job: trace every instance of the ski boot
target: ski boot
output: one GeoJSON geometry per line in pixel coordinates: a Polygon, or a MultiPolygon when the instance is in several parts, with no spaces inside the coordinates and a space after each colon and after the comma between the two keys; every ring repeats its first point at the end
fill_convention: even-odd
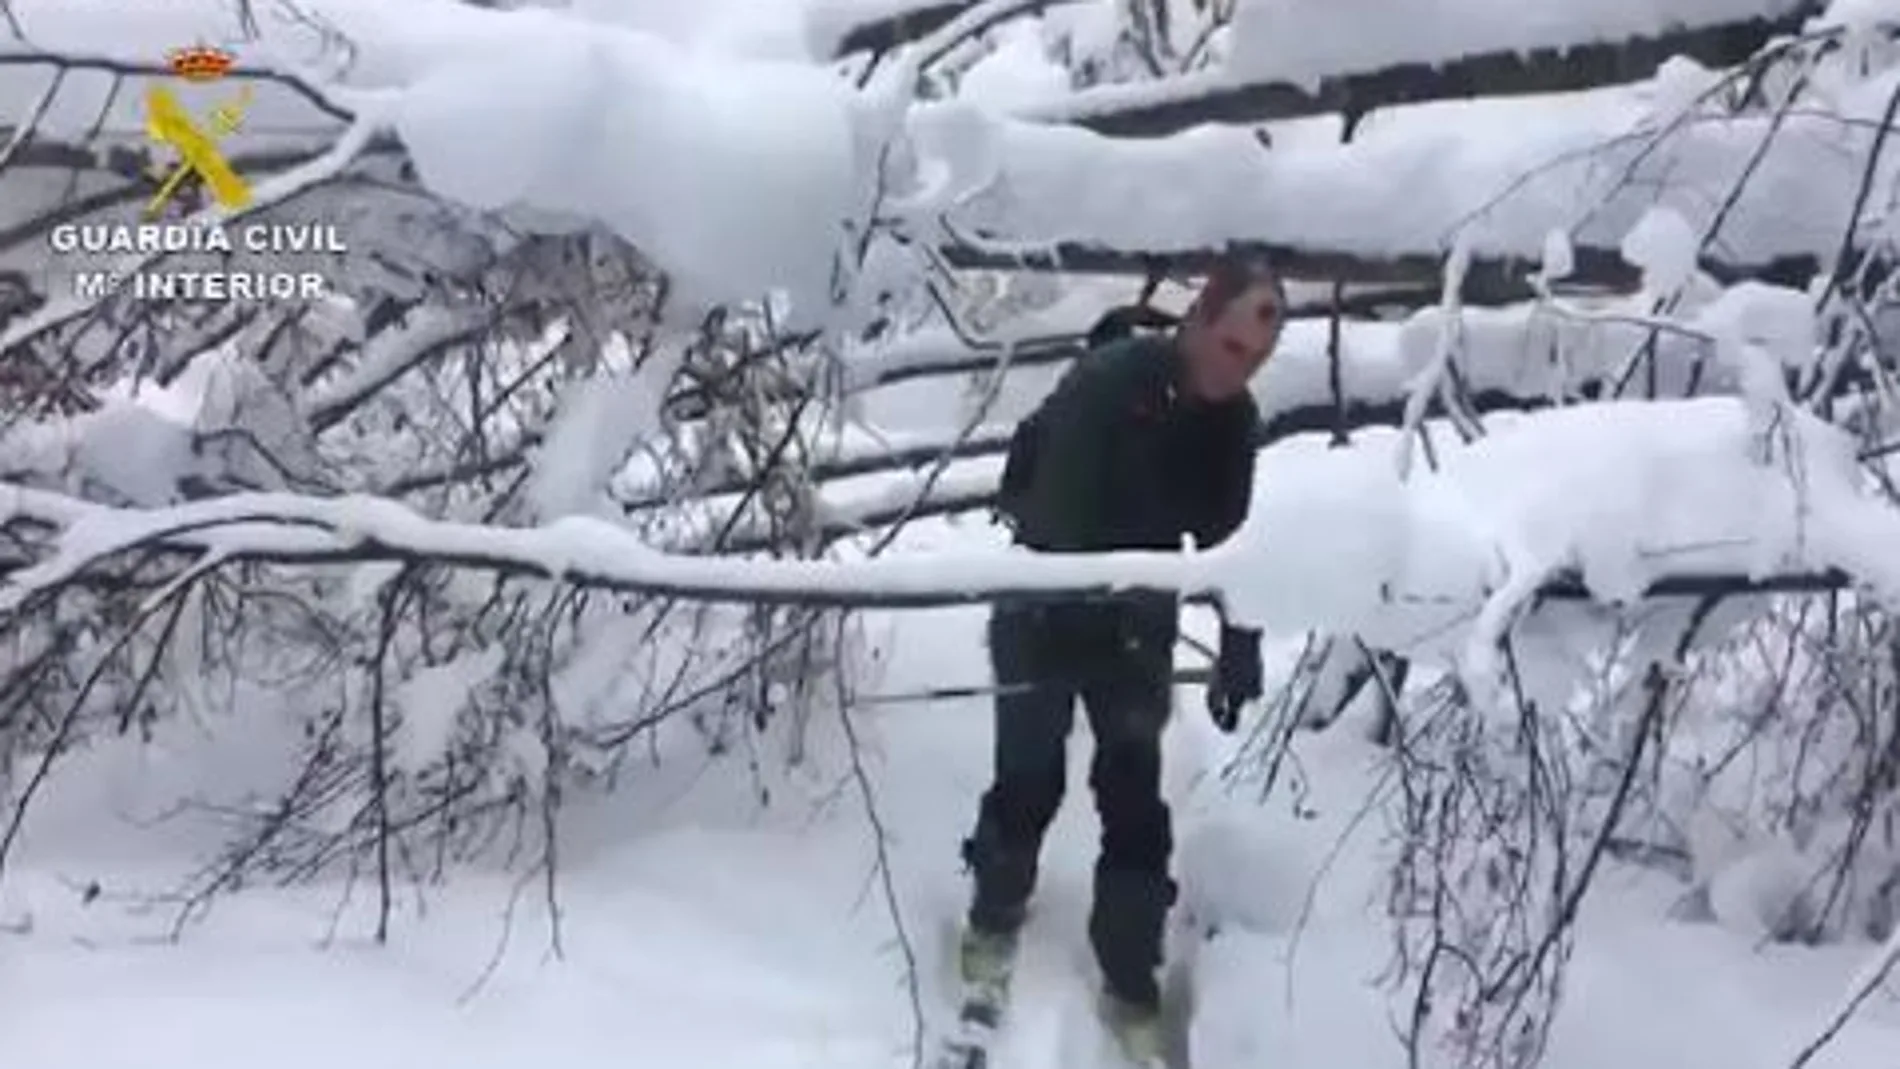
{"type": "MultiPolygon", "coordinates": [[[[962,935],[959,950],[959,976],[964,988],[967,1000],[998,1007],[1006,1000],[1015,960],[1018,939],[1016,933],[992,933],[966,924],[962,935]]],[[[986,1026],[995,1027],[995,1021],[983,1021],[986,1026]]]]}
{"type": "Polygon", "coordinates": [[[1164,1034],[1159,1006],[1131,1002],[1104,988],[1099,997],[1098,1009],[1103,1022],[1119,1053],[1131,1069],[1165,1069],[1164,1034]]]}

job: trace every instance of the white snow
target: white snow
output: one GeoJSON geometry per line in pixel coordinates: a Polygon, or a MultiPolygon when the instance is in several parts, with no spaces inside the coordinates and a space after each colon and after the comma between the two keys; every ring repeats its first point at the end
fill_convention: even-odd
{"type": "Polygon", "coordinates": [[[498,645],[464,653],[446,662],[419,669],[399,685],[394,696],[400,715],[392,752],[394,768],[412,774],[441,759],[453,741],[458,719],[468,706],[474,692],[493,677],[502,665],[506,650],[498,645]]]}
{"type": "Polygon", "coordinates": [[[1471,619],[1480,605],[1498,611],[1560,572],[1574,570],[1598,598],[1630,601],[1661,576],[1753,575],[1841,566],[1890,598],[1900,590],[1900,571],[1885,548],[1900,539],[1900,515],[1861,492],[1851,438],[1799,411],[1784,411],[1769,465],[1753,461],[1759,447],[1749,406],[1732,398],[1688,401],[1604,403],[1494,420],[1488,436],[1465,448],[1439,429],[1440,471],[1415,470],[1407,482],[1373,462],[1391,436],[1367,434],[1353,450],[1330,450],[1308,439],[1265,453],[1253,513],[1234,542],[1210,552],[1233,611],[1282,633],[1307,628],[1360,635],[1380,649],[1462,650],[1475,676],[1487,672],[1484,619],[1471,619]]]}
{"type": "Polygon", "coordinates": [[[699,0],[689,6],[665,0],[572,0],[566,10],[583,17],[638,30],[698,51],[772,60],[804,60],[829,58],[813,52],[808,25],[809,13],[805,5],[785,0],[699,0]]]}
{"type": "Polygon", "coordinates": [[[85,428],[73,458],[81,470],[104,489],[137,506],[161,506],[176,500],[178,477],[197,468],[190,429],[165,418],[138,404],[113,405],[95,413],[85,428]]]}
{"type": "MultiPolygon", "coordinates": [[[[420,1063],[507,1069],[543,1064],[895,1069],[908,1064],[909,1006],[887,915],[866,890],[873,845],[861,805],[834,795],[845,755],[834,718],[819,719],[809,768],[760,767],[777,801],[760,810],[747,773],[707,762],[681,724],[655,738],[652,763],[610,800],[570,802],[560,887],[562,955],[548,952],[548,913],[536,887],[514,895],[515,876],[476,870],[441,886],[400,886],[390,945],[368,945],[374,891],[336,879],[295,891],[260,887],[230,898],[175,944],[151,940],[171,919],[123,900],[164,886],[208,839],[205,825],[172,823],[166,852],[120,821],[159,810],[180,786],[252,783],[295,757],[260,746],[190,749],[197,779],[129,762],[130,746],[76,756],[29,826],[26,861],[9,875],[0,994],[0,1062],[28,1069],[221,1069],[268,1064],[284,1069],[411,1069],[420,1063]],[[104,895],[82,907],[77,890],[96,879],[104,895]]],[[[1405,1056],[1383,1023],[1406,1007],[1377,981],[1391,955],[1380,872],[1389,852],[1367,803],[1388,796],[1377,754],[1342,731],[1299,742],[1303,819],[1282,793],[1260,803],[1244,777],[1229,790],[1218,776],[1236,745],[1215,735],[1187,690],[1168,741],[1167,791],[1179,819],[1184,897],[1222,929],[1210,942],[1177,931],[1170,942],[1197,1003],[1191,1034],[1196,1069],[1399,1069],[1405,1056]]],[[[1755,948],[1721,929],[1657,921],[1672,888],[1657,875],[1613,871],[1590,901],[1549,1069],[1692,1065],[1778,1065],[1815,1031],[1865,955],[1861,948],[1755,948]]],[[[988,774],[989,710],[976,700],[856,714],[924,997],[934,1005],[950,968],[950,932],[964,888],[955,851],[988,774]]],[[[1091,984],[1084,931],[1096,826],[1085,788],[1071,791],[1051,835],[1028,944],[1008,1065],[1051,1064],[1089,1034],[1082,1009],[1091,984]]],[[[980,612],[963,610],[870,620],[888,652],[883,685],[894,690],[983,678],[980,612]]],[[[1887,1069],[1900,1021],[1878,998],[1850,1023],[1816,1069],[1887,1069]]],[[[1269,672],[1279,673],[1298,641],[1272,641],[1269,672]]]]}
{"type": "MultiPolygon", "coordinates": [[[[1701,234],[1726,206],[1716,255],[1732,263],[1751,264],[1793,254],[1834,255],[1863,176],[1865,156],[1895,76],[1884,74],[1840,88],[1840,114],[1802,111],[1787,118],[1763,153],[1769,118],[1687,123],[1653,143],[1660,123],[1674,118],[1681,105],[1640,86],[1534,98],[1428,104],[1375,114],[1347,144],[1302,143],[1297,153],[1264,149],[1246,129],[1202,127],[1154,140],[1116,140],[1077,129],[996,117],[957,101],[916,109],[912,134],[928,145],[956,145],[939,200],[916,205],[920,227],[932,211],[947,211],[960,233],[989,234],[1009,248],[1067,241],[1118,249],[1168,251],[1242,240],[1363,254],[1443,253],[1455,233],[1468,233],[1474,253],[1538,257],[1553,225],[1567,229],[1575,244],[1614,249],[1645,212],[1658,207],[1674,211],[1701,234]],[[1753,175],[1731,206],[1725,203],[1731,185],[1753,165],[1753,175]]],[[[1883,157],[1878,183],[1894,164],[1883,157]]]]}
{"type": "Polygon", "coordinates": [[[488,321],[480,309],[452,309],[429,305],[408,314],[401,326],[378,333],[362,350],[347,374],[334,377],[299,400],[304,410],[318,415],[355,405],[412,368],[421,356],[454,340],[471,336],[488,321]]]}
{"type": "Polygon", "coordinates": [[[178,478],[196,469],[189,424],[174,420],[135,402],[119,400],[93,412],[65,420],[42,423],[20,421],[0,429],[0,476],[25,482],[49,481],[75,489],[88,484],[140,507],[172,503],[178,478]]]}
{"type": "Polygon", "coordinates": [[[539,519],[552,520],[571,515],[600,515],[606,500],[603,492],[613,472],[621,466],[633,445],[654,427],[648,409],[654,391],[649,375],[601,372],[590,378],[568,383],[560,399],[556,416],[533,463],[533,476],[527,490],[539,519]]]}
{"type": "Polygon", "coordinates": [[[996,46],[963,73],[958,83],[958,98],[1001,112],[1058,98],[1069,92],[1070,76],[1066,68],[1050,59],[1046,53],[1041,27],[1035,21],[1019,20],[998,28],[996,46]]]}
{"type": "Polygon", "coordinates": [[[1645,213],[1623,239],[1619,250],[1624,259],[1644,271],[1644,288],[1659,295],[1673,295],[1689,283],[1695,275],[1699,250],[1696,232],[1680,214],[1667,208],[1655,208],[1645,213]]]}
{"type": "Polygon", "coordinates": [[[537,528],[513,529],[429,519],[390,499],[364,496],[322,498],[283,494],[232,494],[165,509],[130,511],[98,506],[47,491],[0,485],[0,519],[16,516],[74,520],[61,539],[61,552],[36,565],[11,573],[0,587],[0,610],[14,608],[39,585],[65,581],[100,556],[126,550],[155,538],[222,554],[245,551],[324,556],[382,546],[399,553],[420,551],[522,571],[660,591],[804,596],[876,591],[896,596],[958,596],[970,588],[1066,590],[1081,586],[1154,586],[1165,589],[1203,589],[1194,560],[1173,554],[1119,553],[1067,560],[1045,560],[1018,553],[991,553],[954,557],[893,556],[839,566],[823,561],[739,561],[660,553],[621,525],[573,515],[537,528]]]}
{"type": "MultiPolygon", "coordinates": [[[[612,11],[489,10],[440,0],[415,0],[397,7],[360,0],[317,0],[309,6],[347,35],[354,47],[346,88],[331,86],[333,99],[381,119],[385,111],[428,187],[479,209],[516,209],[537,227],[608,225],[675,272],[682,302],[752,297],[782,289],[793,299],[796,317],[822,317],[830,301],[832,262],[872,162],[858,158],[862,102],[833,72],[806,63],[745,57],[710,48],[698,49],[601,19],[612,11]],[[773,194],[760,196],[761,176],[774,182],[773,194]]],[[[239,32],[232,9],[217,0],[174,0],[127,14],[116,0],[20,0],[9,7],[36,46],[156,65],[176,42],[233,40],[239,32]]],[[[263,44],[231,44],[240,62],[303,70],[289,54],[308,44],[308,27],[271,25],[263,44]]],[[[269,129],[331,133],[334,119],[316,123],[282,91],[266,88],[267,108],[248,115],[248,122],[269,129]]],[[[116,101],[115,130],[138,130],[137,93],[116,101]]],[[[100,117],[81,107],[72,112],[75,131],[100,117]]],[[[24,103],[39,83],[16,81],[24,103]]],[[[240,134],[232,148],[253,146],[240,134]]]]}
{"type": "MultiPolygon", "coordinates": [[[[784,290],[805,323],[827,321],[837,252],[850,246],[847,228],[872,202],[892,84],[860,94],[826,67],[682,43],[646,5],[497,11],[432,0],[393,6],[354,0],[317,0],[313,5],[358,47],[345,83],[326,89],[337,102],[391,119],[430,189],[476,208],[517,210],[518,221],[540,227],[606,224],[670,269],[691,299],[715,301],[784,290]]],[[[1349,252],[1437,252],[1468,222],[1475,253],[1538,254],[1553,225],[1571,226],[1576,243],[1613,248],[1644,211],[1658,202],[1701,230],[1722,204],[1718,191],[1750,165],[1769,119],[1686,124],[1636,167],[1641,124],[1678,114],[1683,81],[1563,97],[1418,106],[1373,117],[1351,144],[1266,152],[1246,130],[1198,130],[1153,142],[1117,143],[1079,131],[998,118],[976,100],[1028,102],[1055,85],[1055,68],[1034,56],[1036,27],[1025,22],[973,73],[972,99],[914,108],[906,129],[921,149],[917,179],[888,203],[928,234],[943,211],[963,230],[1031,244],[1066,240],[1153,252],[1229,239],[1265,240],[1349,252]]],[[[1860,154],[1893,76],[1884,75],[1837,87],[1843,115],[1793,114],[1722,225],[1721,256],[1746,263],[1794,253],[1832,254],[1861,178],[1860,154]]],[[[1490,26],[1505,45],[1586,31],[1639,30],[1682,18],[1782,10],[1791,0],[1676,0],[1661,6],[1623,2],[1586,17],[1587,6],[1508,5],[1470,0],[1421,19],[1393,19],[1365,0],[1342,8],[1300,2],[1261,8],[1291,22],[1271,35],[1309,55],[1320,41],[1408,42],[1429,50],[1435,37],[1490,26]],[[1346,33],[1364,22],[1380,33],[1346,33]]],[[[35,42],[155,64],[158,41],[231,38],[230,11],[213,0],[181,0],[127,14],[122,0],[15,0],[10,9],[35,42]]],[[[290,65],[303,36],[247,47],[242,59],[290,65]]],[[[20,82],[23,108],[36,89],[20,82]]]]}
{"type": "Polygon", "coordinates": [[[1553,229],[1546,237],[1540,262],[1543,278],[1548,281],[1559,280],[1568,276],[1575,270],[1575,251],[1566,233],[1560,229],[1553,229]]]}
{"type": "Polygon", "coordinates": [[[1830,0],[1824,14],[1813,21],[1820,27],[1842,27],[1861,30],[1871,30],[1883,24],[1892,24],[1900,21],[1900,4],[1892,0],[1830,0]]]}
{"type": "Polygon", "coordinates": [[[799,316],[821,315],[828,303],[831,273],[860,177],[851,100],[844,85],[826,72],[800,64],[735,61],[679,51],[643,34],[596,31],[569,23],[514,43],[532,48],[540,61],[520,78],[496,79],[493,56],[473,55],[463,62],[445,62],[405,92],[394,124],[426,184],[445,195],[483,210],[519,207],[601,221],[667,266],[690,302],[787,291],[799,316]],[[771,177],[772,192],[761,196],[759,178],[771,177]]]}
{"type": "MultiPolygon", "coordinates": [[[[1681,27],[1785,14],[1797,8],[1801,0],[1615,0],[1602,4],[1519,4],[1504,0],[1436,0],[1407,7],[1408,18],[1392,18],[1392,9],[1373,0],[1243,0],[1222,36],[1224,60],[1206,68],[1161,79],[1116,82],[1094,86],[1065,98],[1017,108],[1018,117],[1052,121],[1183,101],[1217,90],[1246,84],[1293,83],[1312,89],[1323,77],[1370,73],[1399,63],[1435,63],[1488,52],[1572,46],[1644,36],[1681,27]]],[[[1093,38],[1077,48],[1090,53],[1105,52],[1117,29],[1110,3],[1059,8],[1045,19],[1055,25],[1077,24],[1093,38]]],[[[1717,76],[1680,56],[1665,61],[1656,79],[1664,99],[1686,104],[1695,88],[1706,88],[1717,76]]],[[[1833,0],[1825,17],[1813,20],[1817,27],[1838,19],[1854,26],[1892,17],[1891,0],[1833,0]]]]}
{"type": "Polygon", "coordinates": [[[175,502],[180,479],[203,470],[193,436],[201,413],[202,392],[217,362],[204,359],[168,387],[149,382],[118,382],[99,390],[104,403],[97,411],[44,420],[13,418],[0,423],[0,477],[28,484],[103,491],[136,506],[157,506],[175,502]]]}
{"type": "MultiPolygon", "coordinates": [[[[1715,357],[1713,334],[1732,320],[1785,369],[1811,369],[1818,354],[1812,299],[1803,291],[1748,282],[1710,296],[1699,288],[1684,296],[1677,321],[1660,324],[1650,315],[1654,297],[1640,293],[1624,298],[1463,309],[1459,314],[1459,372],[1473,391],[1501,391],[1523,399],[1573,399],[1584,384],[1623,378],[1635,358],[1652,349],[1659,394],[1679,397],[1694,381],[1703,392],[1741,389],[1737,374],[1715,357]]],[[[846,349],[842,389],[861,396],[866,418],[894,443],[953,442],[964,425],[943,403],[942,379],[924,378],[879,386],[880,377],[916,368],[954,363],[989,368],[1009,357],[1004,351],[973,349],[944,327],[926,327],[871,346],[846,349]]],[[[1396,405],[1436,358],[1446,313],[1432,306],[1396,322],[1346,320],[1340,324],[1339,386],[1349,403],[1396,405]]],[[[1255,400],[1268,423],[1288,412],[1332,405],[1331,321],[1316,316],[1290,319],[1275,354],[1254,382],[1255,400]]],[[[1079,291],[1040,313],[1021,316],[989,339],[999,346],[1078,337],[1111,304],[1130,300],[1134,286],[1079,291]]],[[[1012,367],[984,434],[1000,433],[1044,396],[1065,364],[1018,365],[1012,367]]],[[[1562,268],[1568,241],[1552,234],[1543,262],[1562,268]]],[[[876,443],[854,439],[829,444],[840,458],[859,455],[876,443]]],[[[1185,302],[1165,288],[1156,306],[1178,310],[1185,302]]]]}

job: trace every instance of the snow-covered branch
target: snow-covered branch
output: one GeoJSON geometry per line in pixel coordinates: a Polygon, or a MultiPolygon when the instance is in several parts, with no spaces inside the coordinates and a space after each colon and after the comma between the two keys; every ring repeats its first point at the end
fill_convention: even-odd
{"type": "Polygon", "coordinates": [[[1767,1],[1736,6],[1728,20],[1713,22],[1691,16],[1675,21],[1666,5],[1649,9],[1627,6],[1603,12],[1584,6],[1527,17],[1530,9],[1466,2],[1435,11],[1427,34],[1408,21],[1398,38],[1386,31],[1394,24],[1366,25],[1364,13],[1342,6],[1295,6],[1282,13],[1263,6],[1257,18],[1241,20],[1239,31],[1277,51],[1289,41],[1325,41],[1321,57],[1302,47],[1295,68],[1255,58],[1239,43],[1240,65],[1163,80],[1102,86],[1016,112],[1022,118],[1073,124],[1112,137],[1162,137],[1208,123],[1253,124],[1337,113],[1351,121],[1377,109],[1457,99],[1563,93],[1647,80],[1671,60],[1720,69],[1745,64],[1777,38],[1797,34],[1822,4],[1767,1]],[[1333,22],[1313,27],[1272,26],[1275,17],[1333,22]],[[1337,64],[1316,77],[1306,73],[1327,62],[1337,64]],[[1260,71],[1259,81],[1244,77],[1247,71],[1260,71]]]}
{"type": "MultiPolygon", "coordinates": [[[[1189,275],[1201,273],[1232,246],[1257,251],[1272,258],[1291,280],[1338,281],[1357,285],[1424,288],[1434,285],[1443,273],[1443,257],[1436,253],[1408,252],[1363,255],[1333,250],[1324,245],[1294,245],[1265,241],[1234,241],[1222,246],[1117,246],[1062,241],[1045,244],[949,244],[943,249],[947,261],[962,269],[1040,271],[1079,275],[1149,275],[1162,260],[1175,272],[1189,275]]],[[[1530,279],[1540,268],[1537,255],[1527,252],[1475,257],[1465,277],[1466,303],[1473,306],[1498,306],[1530,300],[1538,294],[1530,279]]],[[[1728,261],[1712,256],[1702,257],[1698,266],[1712,277],[1730,283],[1751,280],[1795,287],[1804,287],[1820,268],[1816,255],[1802,253],[1749,262],[1728,261]]],[[[1622,259],[1615,245],[1575,247],[1575,268],[1564,283],[1577,292],[1630,293],[1638,287],[1641,273],[1622,259]]],[[[1373,299],[1367,303],[1386,304],[1390,301],[1373,299]]]]}
{"type": "Polygon", "coordinates": [[[12,489],[7,517],[60,529],[48,558],[7,577],[0,609],[17,610],[27,598],[67,583],[108,558],[142,547],[164,546],[223,559],[293,563],[430,562],[687,598],[832,605],[927,605],[989,600],[1008,595],[1177,591],[1190,596],[1223,595],[1230,607],[1285,629],[1323,628],[1382,637],[1385,649],[1413,646],[1420,631],[1443,627],[1507,592],[1580,585],[1599,599],[1633,600],[1663,581],[1703,592],[1748,576],[1740,589],[1787,574],[1792,586],[1831,585],[1844,576],[1900,593],[1900,573],[1880,539],[1900,536],[1900,514],[1856,490],[1852,442],[1808,416],[1785,414],[1798,441],[1796,480],[1749,460],[1746,407],[1733,399],[1703,401],[1600,405],[1536,414],[1451,456],[1442,475],[1399,483],[1373,447],[1308,454],[1293,468],[1268,467],[1248,526],[1227,545],[1193,554],[1121,553],[1072,558],[1020,554],[921,555],[850,562],[736,560],[662,553],[622,526],[576,517],[527,530],[433,520],[388,499],[237,494],[165,509],[126,512],[39,490],[12,489]],[[1536,490],[1495,480],[1576,448],[1579,434],[1601,452],[1583,485],[1536,490]],[[1605,426],[1621,428],[1614,449],[1594,443],[1605,426]],[[1646,472],[1640,486],[1625,483],[1630,471],[1646,472]]]}
{"type": "Polygon", "coordinates": [[[1627,292],[1636,281],[1617,253],[1631,222],[1659,200],[1701,232],[1716,229],[1721,239],[1702,254],[1702,269],[1723,282],[1753,279],[1798,286],[1835,259],[1869,166],[1890,181],[1895,161],[1878,152],[1888,94],[1879,78],[1848,80],[1836,94],[1779,98],[1771,115],[1755,102],[1756,83],[1792,78],[1822,57],[1825,45],[1807,42],[1751,79],[1681,64],[1641,85],[1560,96],[1509,98],[1394,109],[1355,129],[1348,143],[1300,141],[1297,153],[1262,145],[1251,130],[1207,125],[1154,141],[1106,138],[1070,127],[994,117],[954,103],[918,108],[911,135],[924,152],[972,164],[941,179],[939,237],[958,266],[1146,274],[1161,260],[1188,271],[1226,245],[1256,245],[1278,258],[1293,278],[1416,283],[1435,276],[1453,236],[1462,234],[1474,254],[1467,295],[1473,304],[1529,296],[1524,279],[1553,227],[1566,230],[1575,254],[1571,282],[1627,292]],[[1148,192],[1160,187],[1176,194],[1159,201],[1148,192]],[[1407,195],[1390,195],[1397,180],[1407,195]]]}
{"type": "Polygon", "coordinates": [[[428,519],[394,501],[370,498],[320,499],[293,495],[235,494],[167,509],[134,511],[97,506],[42,491],[11,489],[1,494],[7,520],[65,526],[55,554],[40,564],[11,572],[0,587],[0,613],[15,613],[31,598],[75,581],[87,570],[116,555],[143,548],[166,548],[206,555],[213,562],[255,561],[294,564],[401,562],[444,565],[547,578],[586,587],[702,600],[773,604],[927,606],[993,600],[1006,594],[1057,595],[1151,591],[1210,592],[1201,557],[1132,552],[1058,561],[1008,553],[883,558],[859,562],[749,561],[662,554],[624,528],[589,518],[569,517],[535,529],[509,529],[428,519]]]}
{"type": "Polygon", "coordinates": [[[422,361],[457,343],[471,340],[495,324],[493,310],[475,308],[449,309],[434,307],[419,309],[409,322],[377,335],[348,374],[332,381],[304,402],[312,428],[320,431],[340,421],[351,409],[422,361]]]}

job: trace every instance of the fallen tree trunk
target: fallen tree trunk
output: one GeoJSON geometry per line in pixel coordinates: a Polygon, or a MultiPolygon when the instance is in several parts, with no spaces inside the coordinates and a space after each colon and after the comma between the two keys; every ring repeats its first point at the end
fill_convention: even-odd
{"type": "MultiPolygon", "coordinates": [[[[10,488],[11,522],[63,531],[84,527],[85,536],[44,562],[0,573],[0,624],[9,624],[36,603],[66,588],[111,582],[103,567],[126,554],[168,552],[200,558],[193,570],[247,563],[292,566],[332,566],[380,563],[469,569],[557,581],[584,588],[722,603],[853,608],[930,608],[1009,600],[1125,599],[1176,593],[1191,603],[1208,603],[1219,593],[1198,555],[1128,552],[1093,555],[939,554],[848,562],[746,561],[660,554],[624,529],[591,520],[567,520],[539,528],[513,529],[431,520],[387,500],[246,493],[167,509],[143,511],[112,508],[40,491],[10,488]]],[[[1662,576],[1647,587],[1645,597],[1733,595],[1829,591],[1850,586],[1853,578],[1836,568],[1753,578],[1731,572],[1662,576]]],[[[1539,597],[1590,601],[1594,596],[1581,578],[1559,577],[1539,587],[1539,597]]]]}
{"type": "Polygon", "coordinates": [[[1113,137],[1161,137],[1209,123],[1252,124],[1338,113],[1350,124],[1374,109],[1447,100],[1571,92],[1639,82],[1652,77],[1666,61],[1679,56],[1711,68],[1731,68],[1749,61],[1777,38],[1796,34],[1824,5],[1813,4],[1779,18],[1756,18],[1671,30],[1662,34],[1523,51],[1509,50],[1462,57],[1439,63],[1408,63],[1362,73],[1345,73],[1324,79],[1314,88],[1269,81],[1236,84],[1218,75],[1187,76],[1170,83],[1118,85],[1081,93],[1024,115],[1038,120],[1073,124],[1113,137]]]}

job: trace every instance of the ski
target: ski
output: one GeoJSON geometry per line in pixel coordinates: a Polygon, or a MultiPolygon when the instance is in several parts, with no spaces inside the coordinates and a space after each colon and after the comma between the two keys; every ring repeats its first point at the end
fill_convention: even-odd
{"type": "Polygon", "coordinates": [[[1007,1000],[1006,996],[970,993],[960,1001],[957,1020],[951,1034],[942,1046],[935,1069],[989,1069],[991,1048],[1000,1030],[1007,1000]]]}

